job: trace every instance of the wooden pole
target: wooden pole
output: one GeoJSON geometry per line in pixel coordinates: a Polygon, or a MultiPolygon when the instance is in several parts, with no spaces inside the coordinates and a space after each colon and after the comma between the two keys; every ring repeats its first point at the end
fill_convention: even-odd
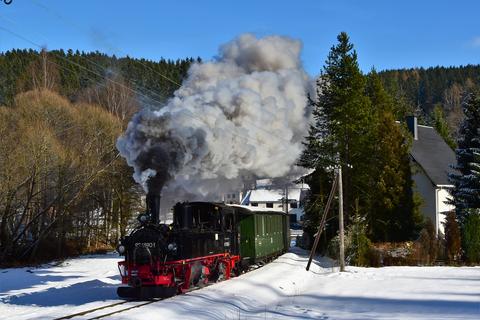
{"type": "Polygon", "coordinates": [[[312,260],[317,248],[320,237],[325,225],[327,215],[335,192],[338,180],[338,175],[335,174],[335,176],[330,193],[328,198],[327,203],[324,209],[324,212],[321,219],[317,232],[313,246],[310,253],[309,260],[307,264],[306,270],[308,271],[310,267],[312,260]]]}
{"type": "Polygon", "coordinates": [[[42,56],[43,75],[43,89],[46,90],[47,88],[47,53],[46,48],[42,48],[41,54],[42,56]]]}
{"type": "Polygon", "coordinates": [[[340,272],[344,272],[345,270],[344,244],[344,229],[343,208],[343,196],[342,175],[342,171],[341,166],[339,166],[338,173],[338,177],[339,183],[338,183],[339,205],[339,229],[340,251],[340,258],[339,256],[340,262],[340,272]]]}

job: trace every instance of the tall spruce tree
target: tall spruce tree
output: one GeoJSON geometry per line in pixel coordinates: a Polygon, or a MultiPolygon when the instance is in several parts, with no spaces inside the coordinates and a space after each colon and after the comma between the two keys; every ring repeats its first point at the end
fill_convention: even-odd
{"type": "Polygon", "coordinates": [[[456,155],[457,163],[454,167],[459,173],[452,173],[449,177],[454,186],[451,192],[452,197],[451,202],[456,208],[457,218],[462,228],[468,215],[474,213],[479,213],[476,209],[480,209],[480,112],[480,99],[476,93],[472,92],[467,97],[463,105],[463,109],[465,117],[463,122],[459,131],[458,147],[456,150],[456,155]]]}
{"type": "Polygon", "coordinates": [[[333,167],[341,165],[344,179],[344,207],[347,224],[353,212],[361,216],[366,223],[369,237],[374,240],[402,240],[411,239],[418,230],[418,225],[421,219],[413,198],[412,183],[409,161],[409,143],[400,126],[395,123],[393,112],[394,102],[384,89],[376,73],[372,72],[367,80],[358,67],[357,56],[346,34],[342,32],[338,37],[338,43],[331,50],[322,73],[317,83],[317,98],[311,101],[315,121],[311,126],[299,164],[316,170],[309,176],[316,181],[310,181],[312,193],[307,210],[307,219],[316,220],[314,215],[319,215],[328,191],[326,184],[332,179],[325,179],[333,167]]]}
{"type": "Polygon", "coordinates": [[[418,209],[418,204],[414,201],[409,154],[410,141],[406,138],[410,136],[402,131],[402,127],[396,123],[393,115],[394,105],[393,99],[385,90],[377,73],[374,69],[367,77],[366,92],[371,101],[372,107],[373,132],[371,144],[372,154],[366,161],[370,161],[369,190],[366,194],[368,200],[367,202],[369,233],[371,239],[378,241],[401,241],[411,239],[417,235],[422,218],[418,209]]]}
{"type": "Polygon", "coordinates": [[[364,193],[367,189],[368,161],[371,143],[371,106],[369,98],[365,94],[365,78],[358,67],[357,55],[346,33],[342,33],[337,37],[338,43],[332,47],[327,59],[321,75],[317,83],[317,99],[312,102],[313,114],[315,121],[311,126],[305,143],[306,147],[299,162],[302,166],[319,170],[328,170],[340,163],[343,173],[344,203],[345,218],[348,223],[350,213],[354,211],[357,203],[363,208],[364,193]]]}

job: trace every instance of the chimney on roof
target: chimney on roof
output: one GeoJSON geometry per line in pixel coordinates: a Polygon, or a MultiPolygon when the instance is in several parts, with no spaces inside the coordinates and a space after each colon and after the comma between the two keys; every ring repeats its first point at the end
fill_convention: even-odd
{"type": "Polygon", "coordinates": [[[406,119],[406,121],[408,129],[411,133],[414,139],[414,140],[418,140],[418,136],[417,121],[417,117],[415,116],[407,116],[406,119]]]}

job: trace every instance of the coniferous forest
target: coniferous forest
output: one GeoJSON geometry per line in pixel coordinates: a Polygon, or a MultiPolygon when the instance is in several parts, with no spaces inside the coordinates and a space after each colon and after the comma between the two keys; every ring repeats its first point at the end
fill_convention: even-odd
{"type": "Polygon", "coordinates": [[[417,68],[393,70],[386,70],[379,73],[385,88],[390,94],[405,101],[404,108],[399,109],[397,113],[397,118],[407,114],[416,114],[422,123],[430,125],[435,122],[435,107],[440,108],[444,115],[453,134],[457,131],[462,119],[462,104],[468,91],[476,90],[480,88],[480,66],[476,65],[466,65],[468,66],[450,67],[444,67],[440,66],[428,68],[417,68]]]}

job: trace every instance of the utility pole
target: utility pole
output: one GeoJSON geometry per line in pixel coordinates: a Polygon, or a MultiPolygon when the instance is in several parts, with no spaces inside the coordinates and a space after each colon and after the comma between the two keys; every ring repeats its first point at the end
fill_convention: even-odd
{"type": "Polygon", "coordinates": [[[332,201],[334,196],[335,191],[338,185],[339,211],[339,231],[340,249],[339,247],[340,255],[339,259],[340,265],[340,273],[345,271],[344,244],[344,231],[343,208],[343,195],[342,176],[342,172],[340,165],[335,176],[329,196],[323,213],[315,239],[309,258],[306,269],[308,272],[314,255],[323,229],[325,225],[327,215],[332,201]]]}
{"type": "Polygon", "coordinates": [[[46,90],[47,88],[47,53],[46,48],[42,48],[41,54],[42,56],[43,77],[43,89],[46,90]]]}
{"type": "Polygon", "coordinates": [[[337,174],[335,174],[334,179],[330,193],[320,222],[319,225],[313,246],[312,247],[306,269],[308,272],[317,247],[320,239],[321,234],[325,226],[326,220],[327,215],[331,205],[331,203],[334,197],[335,191],[337,187],[338,179],[339,178],[337,174]]]}
{"type": "Polygon", "coordinates": [[[343,208],[343,194],[342,177],[342,173],[341,164],[338,169],[338,184],[339,206],[339,229],[340,251],[340,258],[339,256],[340,262],[340,272],[344,272],[345,270],[344,244],[344,229],[343,208]]]}

